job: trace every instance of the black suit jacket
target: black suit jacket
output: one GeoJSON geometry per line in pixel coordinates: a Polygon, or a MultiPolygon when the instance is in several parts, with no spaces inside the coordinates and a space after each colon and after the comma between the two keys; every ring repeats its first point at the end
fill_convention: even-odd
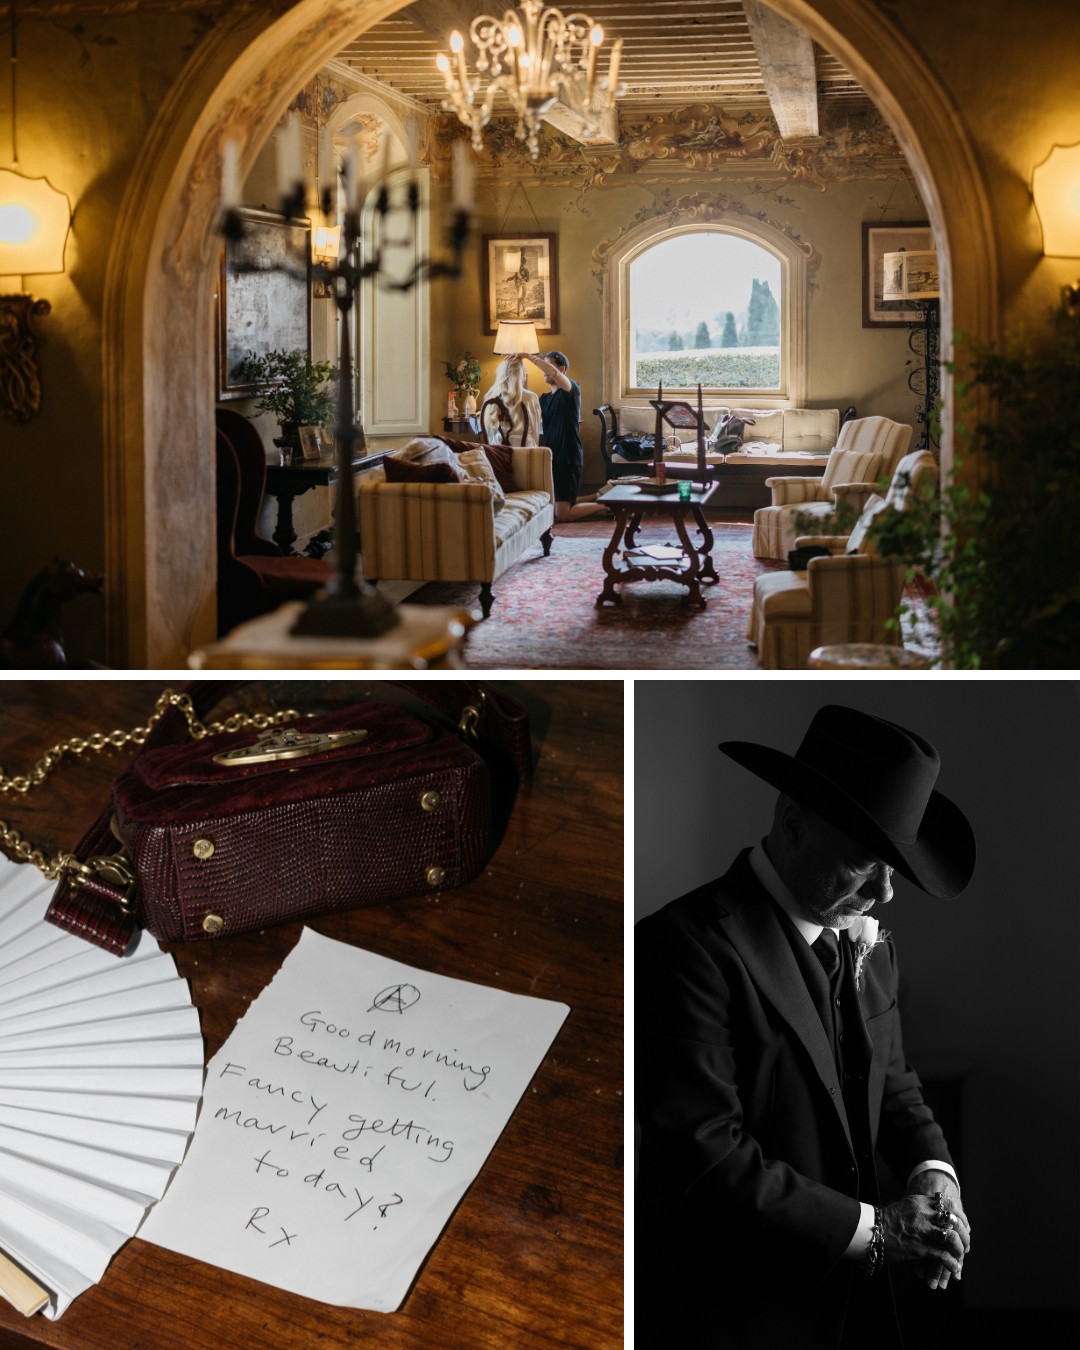
{"type": "MultiPolygon", "coordinates": [[[[641,1141],[636,1229],[636,1321],[644,1347],[669,1338],[709,1347],[838,1347],[853,1280],[861,1280],[852,1262],[841,1261],[860,1217],[859,1197],[876,1199],[875,1148],[902,1180],[919,1161],[950,1160],[943,1135],[923,1101],[919,1080],[904,1058],[897,1004],[897,970],[891,941],[876,948],[864,965],[857,1003],[848,953],[844,1064],[856,1076],[843,1088],[823,1018],[828,1008],[824,975],[815,987],[809,948],[754,876],[746,850],[725,876],[669,904],[637,925],[635,1082],[641,1141]],[[848,1112],[865,1111],[861,1129],[848,1112]]],[[[866,1341],[880,1348],[896,1333],[887,1279],[871,1282],[882,1320],[866,1341]]],[[[857,1289],[865,1313],[865,1288],[857,1289]]]]}

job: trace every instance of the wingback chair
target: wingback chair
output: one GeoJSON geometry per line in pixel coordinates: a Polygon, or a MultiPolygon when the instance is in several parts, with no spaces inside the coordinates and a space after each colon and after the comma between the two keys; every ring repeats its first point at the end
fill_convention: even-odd
{"type": "Polygon", "coordinates": [[[306,598],[327,584],[334,573],[328,564],[320,560],[284,554],[276,544],[257,535],[256,527],[265,490],[266,468],[265,450],[259,434],[247,419],[232,410],[220,409],[216,411],[218,602],[218,633],[223,634],[244,621],[277,608],[287,601],[306,598]]]}
{"type": "Polygon", "coordinates": [[[913,428],[883,417],[875,416],[850,421],[843,425],[822,477],[818,479],[792,476],[768,478],[765,483],[772,489],[772,504],[755,511],[752,549],[755,556],[784,561],[795,546],[796,535],[809,533],[805,516],[819,517],[823,533],[829,519],[845,500],[858,512],[875,489],[879,478],[892,478],[895,468],[909,447],[913,428]]]}
{"type": "Polygon", "coordinates": [[[870,532],[875,519],[886,510],[910,510],[917,497],[936,491],[939,470],[932,454],[923,450],[906,456],[897,467],[887,496],[874,495],[865,506],[850,536],[799,536],[795,546],[817,545],[837,551],[811,559],[806,571],[777,571],[756,578],[748,635],[749,641],[757,646],[760,666],[767,669],[804,669],[815,646],[837,643],[901,644],[898,627],[886,625],[896,619],[903,592],[906,569],[905,561],[878,556],[870,532]]]}

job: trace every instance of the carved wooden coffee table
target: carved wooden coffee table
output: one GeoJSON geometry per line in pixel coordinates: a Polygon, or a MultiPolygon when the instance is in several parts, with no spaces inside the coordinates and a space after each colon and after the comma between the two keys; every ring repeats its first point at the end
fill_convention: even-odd
{"type": "Polygon", "coordinates": [[[619,483],[602,495],[601,501],[611,509],[615,517],[614,531],[603,557],[605,582],[596,604],[621,603],[621,596],[615,587],[639,581],[673,581],[689,588],[683,602],[705,607],[706,600],[700,589],[702,583],[716,583],[719,579],[712,561],[713,536],[702,510],[718,489],[713,483],[703,492],[694,488],[688,501],[679,500],[677,483],[672,483],[670,494],[646,493],[633,484],[619,483]],[[645,521],[650,523],[655,519],[670,521],[674,526],[681,552],[670,557],[650,557],[636,542],[637,531],[645,521]],[[699,546],[692,543],[687,528],[688,518],[696,525],[701,541],[699,546]]]}

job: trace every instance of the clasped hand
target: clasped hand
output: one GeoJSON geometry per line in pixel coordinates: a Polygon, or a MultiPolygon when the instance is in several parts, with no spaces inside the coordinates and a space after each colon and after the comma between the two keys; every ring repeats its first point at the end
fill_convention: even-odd
{"type": "Polygon", "coordinates": [[[947,1187],[943,1184],[938,1187],[947,1201],[954,1220],[946,1233],[942,1231],[938,1207],[932,1195],[912,1193],[881,1210],[886,1260],[890,1263],[909,1266],[913,1275],[925,1279],[931,1289],[945,1288],[951,1275],[961,1280],[964,1258],[970,1249],[970,1227],[960,1202],[959,1193],[954,1183],[947,1187]]]}

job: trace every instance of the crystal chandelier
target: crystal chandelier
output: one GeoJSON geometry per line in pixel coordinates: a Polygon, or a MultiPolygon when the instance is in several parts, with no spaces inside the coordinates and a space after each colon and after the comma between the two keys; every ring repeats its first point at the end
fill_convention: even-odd
{"type": "Polygon", "coordinates": [[[469,33],[476,50],[476,75],[471,78],[465,60],[463,36],[456,30],[450,35],[453,61],[441,52],[435,61],[444,78],[448,96],[442,105],[472,129],[472,145],[478,152],[482,148],[481,132],[491,117],[496,95],[505,94],[518,117],[517,136],[525,141],[534,160],[538,156],[541,118],[560,98],[585,121],[589,130],[595,130],[602,116],[613,108],[617,94],[622,38],[613,43],[606,79],[597,79],[597,55],[604,38],[603,29],[584,13],[565,15],[558,8],[544,8],[539,0],[521,0],[521,10],[507,10],[500,21],[486,14],[473,19],[469,33]]]}

